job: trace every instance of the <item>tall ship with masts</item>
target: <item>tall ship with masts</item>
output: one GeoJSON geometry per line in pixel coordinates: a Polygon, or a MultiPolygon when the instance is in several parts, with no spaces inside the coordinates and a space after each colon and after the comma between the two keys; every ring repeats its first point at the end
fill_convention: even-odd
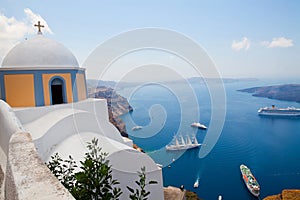
{"type": "Polygon", "coordinates": [[[175,150],[185,150],[199,147],[199,146],[203,144],[199,144],[195,136],[191,139],[188,134],[186,137],[186,140],[184,139],[182,135],[178,136],[179,137],[174,136],[173,142],[174,140],[174,144],[166,145],[166,150],[174,151],[175,150]]]}

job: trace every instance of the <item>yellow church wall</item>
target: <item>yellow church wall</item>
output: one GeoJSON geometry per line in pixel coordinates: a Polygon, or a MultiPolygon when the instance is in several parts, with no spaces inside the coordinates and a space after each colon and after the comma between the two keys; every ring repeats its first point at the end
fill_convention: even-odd
{"type": "Polygon", "coordinates": [[[6,94],[6,102],[12,107],[34,107],[35,105],[34,81],[34,75],[32,74],[11,74],[9,75],[4,75],[4,82],[6,94]]]}
{"type": "Polygon", "coordinates": [[[78,101],[80,101],[86,99],[86,90],[85,75],[83,74],[76,74],[76,81],[77,89],[78,97],[78,101]]]}
{"type": "Polygon", "coordinates": [[[66,93],[67,99],[67,103],[72,103],[73,101],[72,88],[71,75],[67,73],[58,73],[54,74],[43,74],[42,77],[43,81],[44,99],[45,105],[51,105],[50,96],[50,82],[51,78],[55,77],[55,76],[63,78],[65,82],[66,93]]]}

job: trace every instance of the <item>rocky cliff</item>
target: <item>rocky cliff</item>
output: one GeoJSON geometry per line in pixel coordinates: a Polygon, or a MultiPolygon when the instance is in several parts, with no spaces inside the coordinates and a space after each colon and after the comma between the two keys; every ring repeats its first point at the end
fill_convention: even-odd
{"type": "Polygon", "coordinates": [[[88,96],[91,98],[95,98],[106,99],[107,101],[108,106],[109,118],[110,122],[118,129],[123,137],[128,137],[125,124],[119,116],[133,110],[126,98],[118,94],[111,88],[106,87],[102,86],[103,87],[89,88],[88,89],[88,96]]]}
{"type": "Polygon", "coordinates": [[[284,85],[267,86],[263,87],[256,87],[239,90],[238,91],[244,92],[253,93],[253,96],[261,97],[265,97],[269,98],[274,99],[289,101],[293,101],[300,102],[300,84],[286,84],[284,85]]]}
{"type": "Polygon", "coordinates": [[[269,196],[263,199],[264,200],[299,200],[300,198],[300,190],[283,190],[281,194],[269,196]]]}

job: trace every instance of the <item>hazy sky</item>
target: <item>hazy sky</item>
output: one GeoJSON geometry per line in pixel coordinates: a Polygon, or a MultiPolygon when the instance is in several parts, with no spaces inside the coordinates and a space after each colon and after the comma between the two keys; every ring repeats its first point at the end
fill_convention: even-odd
{"type": "MultiPolygon", "coordinates": [[[[235,1],[181,0],[159,1],[153,0],[149,1],[133,0],[83,1],[56,0],[46,1],[24,0],[20,1],[12,0],[0,0],[0,59],[1,63],[7,51],[20,41],[32,37],[36,34],[33,24],[39,20],[48,27],[43,30],[45,36],[56,40],[62,43],[72,51],[82,66],[88,56],[98,45],[120,33],[139,28],[154,27],[172,30],[185,35],[200,44],[215,63],[222,77],[281,77],[286,78],[291,77],[295,78],[300,77],[300,0],[263,0],[235,1]]],[[[142,59],[141,53],[137,53],[137,59],[142,59]]],[[[108,78],[115,79],[112,75],[108,78]]],[[[138,65],[144,65],[140,61],[138,65]]],[[[167,58],[174,56],[170,54],[167,58]]],[[[130,55],[128,59],[134,57],[130,55]]]]}

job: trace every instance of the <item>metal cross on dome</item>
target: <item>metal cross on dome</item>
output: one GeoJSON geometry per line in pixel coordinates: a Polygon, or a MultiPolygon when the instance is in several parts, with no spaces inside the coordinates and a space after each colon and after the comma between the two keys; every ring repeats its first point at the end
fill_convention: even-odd
{"type": "Polygon", "coordinates": [[[40,24],[40,21],[38,21],[38,24],[33,25],[36,27],[38,27],[38,34],[42,34],[41,29],[42,28],[46,27],[45,26],[40,24]]]}

